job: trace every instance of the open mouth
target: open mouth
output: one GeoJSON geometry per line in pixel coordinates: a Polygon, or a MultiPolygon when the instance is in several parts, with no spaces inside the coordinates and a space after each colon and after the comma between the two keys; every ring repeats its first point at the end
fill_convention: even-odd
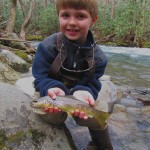
{"type": "Polygon", "coordinates": [[[74,29],[66,29],[70,32],[78,32],[80,30],[74,29]]]}
{"type": "Polygon", "coordinates": [[[68,33],[72,35],[74,35],[80,31],[76,29],[67,29],[68,33]]]}

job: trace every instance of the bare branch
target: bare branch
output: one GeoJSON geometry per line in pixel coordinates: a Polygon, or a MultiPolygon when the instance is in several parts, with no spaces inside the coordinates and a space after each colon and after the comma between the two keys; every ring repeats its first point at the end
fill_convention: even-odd
{"type": "Polygon", "coordinates": [[[6,32],[13,32],[14,28],[15,21],[16,15],[17,4],[17,0],[12,0],[12,7],[10,13],[9,19],[7,20],[9,20],[6,27],[6,32]]]}

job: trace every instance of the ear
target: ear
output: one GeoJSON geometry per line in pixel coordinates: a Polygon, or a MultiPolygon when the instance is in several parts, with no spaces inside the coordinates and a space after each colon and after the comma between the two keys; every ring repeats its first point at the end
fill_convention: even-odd
{"type": "Polygon", "coordinates": [[[96,22],[98,18],[98,16],[94,16],[96,17],[92,18],[92,24],[93,26],[96,22]]]}

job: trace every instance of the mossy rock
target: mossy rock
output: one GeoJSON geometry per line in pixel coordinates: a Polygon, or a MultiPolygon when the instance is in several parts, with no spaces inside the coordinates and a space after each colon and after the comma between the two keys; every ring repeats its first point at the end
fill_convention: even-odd
{"type": "Polygon", "coordinates": [[[7,138],[6,134],[4,130],[0,130],[0,150],[2,150],[5,146],[5,142],[7,139],[7,138]]]}
{"type": "Polygon", "coordinates": [[[4,130],[0,130],[0,150],[7,149],[11,149],[15,147],[16,148],[21,147],[19,146],[24,147],[22,146],[28,147],[29,144],[29,142],[32,147],[36,148],[39,142],[43,140],[42,139],[46,136],[45,134],[34,129],[30,129],[26,131],[21,130],[9,135],[7,134],[6,133],[4,130]]]}
{"type": "Polygon", "coordinates": [[[20,51],[16,51],[15,54],[19,57],[23,59],[29,63],[32,63],[32,60],[30,59],[29,58],[27,54],[28,53],[24,53],[26,52],[21,50],[20,51]]]}
{"type": "MultiPolygon", "coordinates": [[[[9,41],[5,40],[5,44],[3,45],[9,46],[9,47],[23,50],[26,50],[26,47],[24,43],[16,41],[9,41]]],[[[10,39],[20,40],[17,34],[15,33],[8,33],[4,35],[3,34],[3,38],[9,38],[7,39],[11,38],[10,39]]]]}
{"type": "Polygon", "coordinates": [[[25,73],[29,71],[29,69],[31,66],[31,65],[27,63],[23,63],[19,64],[18,63],[14,63],[10,65],[14,70],[21,73],[25,73]]]}
{"type": "Polygon", "coordinates": [[[17,53],[15,54],[21,58],[26,60],[28,56],[27,55],[24,51],[18,51],[14,52],[17,53]]]}

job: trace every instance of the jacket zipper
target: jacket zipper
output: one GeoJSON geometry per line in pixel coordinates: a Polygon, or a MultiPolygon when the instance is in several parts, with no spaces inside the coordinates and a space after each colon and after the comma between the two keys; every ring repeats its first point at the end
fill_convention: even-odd
{"type": "Polygon", "coordinates": [[[76,52],[74,61],[73,66],[74,70],[75,69],[77,68],[78,58],[80,51],[80,47],[79,47],[76,52]]]}

